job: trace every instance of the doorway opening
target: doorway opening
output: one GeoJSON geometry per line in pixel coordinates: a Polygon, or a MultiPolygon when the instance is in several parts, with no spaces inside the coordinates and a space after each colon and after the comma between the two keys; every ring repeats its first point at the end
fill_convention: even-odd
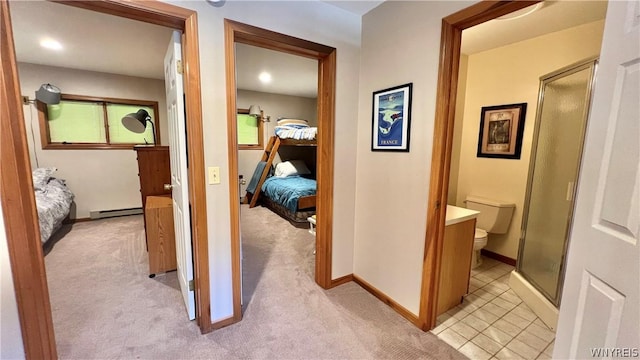
{"type": "MultiPolygon", "coordinates": [[[[336,49],[326,46],[236,22],[226,19],[225,24],[225,44],[227,89],[229,176],[230,185],[239,182],[238,159],[238,107],[236,73],[236,45],[240,44],[267,49],[304,57],[317,61],[317,130],[316,142],[317,146],[316,169],[317,193],[315,203],[317,224],[316,229],[315,279],[316,283],[326,289],[341,283],[332,280],[331,273],[333,182],[334,116],[336,49]]],[[[242,283],[240,225],[240,186],[230,186],[230,195],[234,316],[228,322],[238,322],[242,317],[242,283]]],[[[266,161],[274,145],[271,140],[279,145],[280,139],[265,133],[265,139],[271,139],[267,142],[264,156],[266,161]]],[[[254,190],[254,196],[259,195],[262,188],[254,190]]],[[[262,119],[267,108],[260,117],[262,119]]]]}
{"type": "MultiPolygon", "coordinates": [[[[539,2],[532,1],[528,2],[486,3],[477,4],[443,19],[441,50],[441,60],[439,74],[435,128],[431,170],[427,223],[427,233],[425,245],[425,259],[423,273],[420,318],[426,320],[425,329],[434,328],[437,314],[436,306],[439,293],[438,284],[441,274],[444,226],[445,212],[449,194],[451,177],[457,176],[451,166],[453,154],[460,151],[459,140],[456,144],[454,121],[460,110],[456,103],[459,93],[459,72],[461,68],[461,53],[462,31],[479,24],[534,5],[539,2]]],[[[471,144],[465,156],[473,157],[477,161],[483,161],[480,156],[476,159],[476,150],[480,154],[479,139],[480,107],[474,108],[464,117],[471,116],[476,123],[473,138],[467,142],[471,144]]],[[[580,58],[555,65],[535,76],[533,82],[533,94],[537,96],[538,78],[550,71],[588,57],[592,57],[594,53],[587,53],[580,58]]],[[[519,103],[517,99],[494,103],[482,103],[482,106],[489,107],[499,105],[519,103]]],[[[453,195],[453,204],[460,205],[468,193],[453,195]]],[[[536,96],[529,104],[530,118],[535,118],[536,96]]],[[[505,157],[502,160],[492,159],[487,161],[499,162],[520,161],[505,157]]],[[[515,221],[510,228],[519,229],[519,221],[515,221]]],[[[526,178],[528,161],[522,174],[526,178]]],[[[513,259],[511,265],[515,265],[515,259],[513,259]]],[[[523,185],[521,190],[524,195],[524,185],[523,185]]],[[[467,175],[467,181],[472,179],[467,175]]],[[[481,196],[485,194],[470,194],[481,196]]],[[[508,262],[506,258],[500,261],[508,262]]],[[[531,127],[534,121],[530,120],[531,127]]],[[[517,249],[517,241],[514,249],[517,249]]]]}
{"type": "Polygon", "coordinates": [[[287,284],[297,282],[297,275],[304,274],[313,284],[315,267],[315,237],[311,232],[315,222],[317,193],[317,100],[318,60],[244,44],[236,43],[235,49],[237,89],[235,93],[238,106],[238,168],[240,181],[241,215],[242,282],[243,308],[246,310],[260,284],[270,283],[269,290],[284,295],[290,289],[287,284]],[[292,266],[291,271],[279,271],[292,266]]]}
{"type": "MultiPolygon", "coordinates": [[[[2,19],[2,60],[8,66],[3,66],[2,89],[3,104],[1,121],[4,128],[2,146],[2,202],[8,239],[8,245],[21,324],[25,353],[28,358],[56,358],[56,351],[48,292],[31,179],[31,173],[17,71],[14,49],[13,33],[9,13],[10,4],[3,2],[0,8],[2,19]]],[[[191,228],[193,236],[196,299],[197,304],[196,319],[202,332],[211,331],[211,321],[209,311],[209,279],[207,250],[206,207],[204,201],[204,173],[199,74],[197,39],[197,22],[195,12],[167,4],[144,3],[126,4],[115,2],[79,2],[70,5],[95,11],[169,27],[183,31],[183,62],[187,70],[185,86],[189,159],[189,183],[190,187],[189,200],[193,213],[191,228]]]]}

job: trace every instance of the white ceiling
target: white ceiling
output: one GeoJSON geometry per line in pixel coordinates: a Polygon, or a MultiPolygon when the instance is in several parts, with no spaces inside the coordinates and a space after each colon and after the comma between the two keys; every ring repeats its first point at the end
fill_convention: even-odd
{"type": "Polygon", "coordinates": [[[384,2],[384,0],[380,1],[376,0],[357,0],[353,1],[349,0],[320,0],[324,2],[343,9],[355,14],[362,16],[371,10],[379,5],[384,2]]]}
{"type": "MultiPolygon", "coordinates": [[[[163,59],[168,45],[172,29],[45,1],[12,1],[10,5],[13,25],[17,59],[22,62],[157,79],[164,79],[163,59]],[[55,51],[42,48],[39,44],[45,37],[59,41],[64,48],[60,51],[55,51]]],[[[239,44],[237,48],[237,82],[240,89],[308,97],[316,97],[317,89],[317,61],[301,57],[246,45],[239,44]],[[272,76],[272,82],[266,86],[257,79],[261,71],[268,71],[272,76]]]]}
{"type": "Polygon", "coordinates": [[[168,46],[172,30],[164,27],[45,1],[11,1],[10,5],[17,59],[22,62],[134,76],[150,78],[163,79],[163,58],[168,46]],[[54,51],[42,48],[39,44],[43,38],[51,38],[60,42],[64,48],[60,51],[54,51]]]}
{"type": "Polygon", "coordinates": [[[564,1],[545,1],[537,11],[523,17],[506,20],[493,20],[473,27],[463,31],[462,46],[461,50],[463,54],[472,54],[510,44],[598,20],[605,19],[607,1],[590,1],[566,0],[564,1]]]}
{"type": "Polygon", "coordinates": [[[313,98],[317,97],[318,60],[316,60],[257,47],[243,44],[236,44],[236,77],[238,89],[249,90],[313,98]],[[267,84],[260,83],[258,76],[263,72],[268,72],[272,77],[272,81],[267,84]]]}
{"type": "MultiPolygon", "coordinates": [[[[23,62],[158,79],[163,79],[163,59],[172,29],[44,1],[10,1],[18,62],[23,62]],[[57,52],[40,47],[39,42],[48,36],[62,43],[63,50],[57,52]]],[[[515,20],[494,20],[463,31],[463,52],[468,54],[482,51],[604,18],[606,1],[587,1],[565,0],[558,2],[549,2],[532,14],[515,20]]],[[[315,97],[317,89],[317,61],[245,45],[237,45],[238,88],[242,89],[308,97],[315,97]],[[271,72],[273,80],[268,86],[258,82],[258,74],[263,71],[271,72]]],[[[382,1],[331,1],[325,2],[360,15],[379,5],[382,1]]]]}

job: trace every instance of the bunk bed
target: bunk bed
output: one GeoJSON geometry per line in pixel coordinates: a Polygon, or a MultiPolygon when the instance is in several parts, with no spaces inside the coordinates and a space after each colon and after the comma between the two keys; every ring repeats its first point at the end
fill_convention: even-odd
{"type": "MultiPolygon", "coordinates": [[[[276,135],[270,138],[260,161],[247,188],[247,193],[243,203],[248,203],[250,208],[255,207],[259,201],[268,208],[285,218],[296,223],[307,223],[307,218],[315,214],[316,198],[316,180],[305,177],[304,173],[300,174],[293,172],[293,176],[283,176],[277,173],[273,175],[273,163],[281,146],[316,147],[315,133],[300,136],[298,132],[289,131],[279,126],[276,130],[276,135]],[[290,136],[284,139],[280,136],[290,136]]],[[[295,163],[295,159],[291,163],[295,163]]]]}

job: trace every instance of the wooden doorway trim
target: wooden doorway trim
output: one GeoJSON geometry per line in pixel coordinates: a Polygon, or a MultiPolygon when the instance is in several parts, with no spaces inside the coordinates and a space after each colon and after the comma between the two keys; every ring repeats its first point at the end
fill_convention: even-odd
{"type": "MultiPolygon", "coordinates": [[[[37,218],[20,91],[8,2],[2,1],[0,5],[0,28],[2,75],[0,79],[0,123],[2,141],[1,145],[0,164],[2,170],[1,187],[1,198],[11,265],[22,332],[25,354],[27,358],[57,358],[50,304],[37,218]]],[[[148,1],[101,0],[97,1],[57,1],[64,4],[113,15],[170,27],[183,31],[183,41],[188,141],[190,202],[192,210],[192,224],[195,284],[196,294],[196,320],[203,334],[211,330],[207,223],[205,196],[200,79],[197,22],[197,14],[193,11],[164,3],[148,1]]]]}
{"type": "Polygon", "coordinates": [[[230,20],[225,19],[225,44],[228,133],[228,151],[230,194],[231,229],[234,313],[232,323],[242,319],[240,284],[241,279],[240,260],[240,225],[239,190],[235,185],[238,180],[238,157],[236,111],[236,90],[235,43],[242,43],[318,60],[318,99],[317,103],[318,125],[317,154],[317,179],[318,195],[317,199],[316,256],[315,279],[317,284],[326,289],[333,286],[331,273],[332,253],[333,184],[334,168],[334,130],[336,59],[336,49],[308,41],[230,20]]]}
{"type": "Polygon", "coordinates": [[[478,3],[446,17],[442,21],[441,43],[435,119],[427,215],[427,228],[425,238],[425,245],[418,324],[425,331],[435,327],[441,261],[452,147],[456,98],[462,34],[463,30],[540,2],[540,0],[528,1],[492,1],[478,3]]]}
{"type": "Polygon", "coordinates": [[[1,63],[0,96],[0,194],[7,241],[25,354],[27,359],[52,359],[57,357],[52,318],[37,216],[24,118],[13,39],[8,1],[0,1],[0,59],[1,63]]]}

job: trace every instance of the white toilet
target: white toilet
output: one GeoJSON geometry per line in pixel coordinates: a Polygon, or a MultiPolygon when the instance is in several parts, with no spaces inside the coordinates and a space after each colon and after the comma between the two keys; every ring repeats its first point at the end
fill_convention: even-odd
{"type": "Polygon", "coordinates": [[[481,265],[482,261],[479,251],[487,245],[488,233],[497,234],[503,234],[507,232],[515,208],[515,204],[511,203],[506,203],[498,201],[470,195],[465,199],[466,208],[481,212],[477,217],[473,251],[472,258],[472,269],[481,265]]]}

